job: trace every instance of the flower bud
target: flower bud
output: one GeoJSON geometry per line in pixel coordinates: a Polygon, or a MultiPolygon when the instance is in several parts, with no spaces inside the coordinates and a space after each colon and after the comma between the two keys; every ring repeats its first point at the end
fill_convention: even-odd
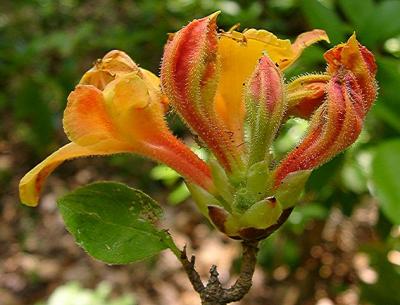
{"type": "Polygon", "coordinates": [[[364,116],[363,113],[363,99],[361,90],[357,83],[355,76],[349,71],[342,71],[334,75],[327,85],[327,99],[325,103],[319,107],[312,117],[308,133],[301,143],[283,159],[275,171],[275,187],[277,187],[288,174],[296,171],[303,170],[312,169],[326,162],[353,143],[357,138],[361,130],[364,116]]]}
{"type": "Polygon", "coordinates": [[[361,89],[364,101],[363,103],[365,115],[367,113],[377,96],[377,84],[375,78],[377,67],[374,56],[366,47],[361,45],[357,40],[355,34],[353,34],[346,43],[340,44],[325,53],[324,56],[328,64],[328,73],[333,74],[342,69],[351,71],[354,75],[358,84],[361,89]]]}
{"type": "Polygon", "coordinates": [[[328,63],[328,72],[331,78],[326,87],[326,101],[316,110],[311,119],[309,130],[302,142],[281,161],[274,173],[275,180],[274,184],[277,188],[289,173],[316,168],[329,160],[355,142],[361,131],[365,116],[376,98],[377,86],[375,78],[376,70],[375,60],[371,52],[359,44],[354,35],[346,43],[341,44],[326,52],[325,57],[328,63]]]}
{"type": "Polygon", "coordinates": [[[250,148],[249,165],[251,165],[269,158],[269,152],[271,143],[274,138],[283,118],[286,107],[286,100],[283,93],[283,80],[281,72],[267,55],[263,55],[260,59],[258,64],[255,69],[246,86],[245,94],[245,98],[247,114],[247,118],[250,128],[250,148]]]}

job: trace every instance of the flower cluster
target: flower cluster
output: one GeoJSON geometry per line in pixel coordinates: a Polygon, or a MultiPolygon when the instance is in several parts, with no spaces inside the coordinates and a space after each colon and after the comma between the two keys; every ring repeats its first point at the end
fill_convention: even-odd
{"type": "Polygon", "coordinates": [[[310,172],[350,146],[360,134],[365,117],[377,96],[376,67],[373,54],[359,43],[354,34],[347,42],[336,46],[324,54],[328,66],[324,73],[303,75],[288,83],[284,81],[284,70],[295,62],[306,47],[321,40],[330,41],[323,30],[315,30],[301,34],[293,43],[278,38],[269,31],[250,29],[240,33],[235,26],[227,32],[217,31],[217,12],[207,17],[193,21],[169,38],[164,51],[160,79],[150,72],[139,67],[123,51],[111,51],[83,76],[79,84],[69,96],[63,119],[64,130],[71,142],[58,150],[24,176],[20,183],[20,198],[23,203],[33,206],[37,204],[44,181],[51,172],[64,161],[78,157],[130,152],[149,157],[153,160],[167,164],[183,176],[201,212],[220,230],[232,238],[245,239],[261,239],[273,227],[286,219],[301,194],[310,172]],[[300,143],[281,160],[276,160],[272,146],[280,127],[291,116],[304,118],[310,121],[308,132],[300,143]],[[209,151],[208,160],[202,160],[170,132],[163,115],[170,106],[177,112],[196,137],[209,151]]]}

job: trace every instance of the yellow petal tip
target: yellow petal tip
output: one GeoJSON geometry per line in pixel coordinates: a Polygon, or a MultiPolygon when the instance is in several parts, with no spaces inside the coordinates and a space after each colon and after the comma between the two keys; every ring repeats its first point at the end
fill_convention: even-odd
{"type": "Polygon", "coordinates": [[[208,19],[209,17],[210,21],[216,21],[217,17],[221,14],[221,11],[219,10],[211,14],[207,17],[208,19]]]}

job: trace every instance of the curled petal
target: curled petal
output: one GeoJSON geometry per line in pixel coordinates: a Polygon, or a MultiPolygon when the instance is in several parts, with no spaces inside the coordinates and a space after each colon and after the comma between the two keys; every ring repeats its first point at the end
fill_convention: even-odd
{"type": "Polygon", "coordinates": [[[293,116],[300,117],[306,119],[310,118],[314,112],[323,102],[325,98],[326,85],[330,78],[330,76],[325,74],[311,74],[298,77],[287,85],[287,99],[288,107],[287,116],[293,116]]]}
{"type": "Polygon", "coordinates": [[[128,73],[134,72],[139,70],[139,68],[129,56],[125,52],[117,50],[112,50],[105,55],[102,59],[98,59],[95,63],[93,68],[86,72],[80,81],[80,84],[85,85],[92,85],[96,87],[100,90],[103,90],[107,84],[113,80],[118,76],[128,73]]]}
{"type": "Polygon", "coordinates": [[[364,101],[361,89],[354,74],[349,71],[342,71],[334,75],[327,85],[327,99],[325,103],[319,107],[312,117],[308,133],[299,145],[284,158],[275,170],[275,186],[276,188],[289,173],[304,170],[312,169],[328,161],[353,143],[357,138],[361,131],[364,117],[364,112],[363,105],[364,101]]]}
{"type": "Polygon", "coordinates": [[[295,60],[300,57],[304,49],[313,44],[320,41],[325,41],[329,43],[329,38],[324,30],[316,29],[309,31],[301,34],[297,37],[292,46],[293,51],[294,55],[294,60],[295,60]]]}
{"type": "Polygon", "coordinates": [[[30,206],[36,206],[38,203],[40,193],[47,178],[60,164],[67,160],[83,157],[98,155],[107,155],[131,151],[131,148],[124,143],[111,140],[107,140],[107,145],[100,148],[95,145],[85,147],[74,143],[70,143],[64,146],[55,152],[35,167],[22,178],[19,185],[20,200],[23,203],[30,206]]]}

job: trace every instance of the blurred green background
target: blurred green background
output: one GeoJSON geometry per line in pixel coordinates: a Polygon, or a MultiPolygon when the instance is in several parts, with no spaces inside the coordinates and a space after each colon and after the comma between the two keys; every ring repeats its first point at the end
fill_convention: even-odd
{"type": "MultiPolygon", "coordinates": [[[[379,98],[368,116],[364,130],[359,139],[350,149],[314,172],[307,186],[307,192],[285,227],[262,245],[259,261],[264,272],[263,289],[256,287],[246,302],[254,304],[319,304],[357,304],[400,305],[400,0],[272,0],[268,1],[146,0],[141,1],[117,0],[58,0],[2,0],[0,4],[0,279],[0,304],[31,304],[50,295],[56,286],[76,277],[71,276],[58,281],[44,277],[37,270],[24,267],[26,257],[39,257],[39,261],[52,260],[69,246],[40,244],[52,241],[40,238],[53,229],[55,239],[66,235],[55,211],[51,194],[44,198],[44,208],[33,210],[20,206],[17,195],[17,183],[23,174],[67,140],[62,131],[61,119],[67,96],[85,71],[109,50],[118,49],[125,51],[141,66],[157,73],[167,33],[176,31],[189,21],[220,9],[223,13],[219,19],[220,27],[226,30],[239,22],[242,28],[264,28],[283,38],[293,39],[301,32],[315,28],[326,29],[332,45],[324,43],[308,48],[298,63],[287,72],[287,80],[300,73],[324,70],[323,53],[330,47],[345,40],[355,31],[359,40],[376,54],[378,66],[379,98]]],[[[117,156],[107,159],[87,159],[67,163],[52,177],[46,192],[64,193],[69,189],[97,179],[115,179],[143,189],[155,198],[164,202],[173,217],[185,212],[183,219],[196,217],[186,230],[190,232],[204,220],[193,214],[191,206],[184,202],[187,194],[178,177],[160,165],[150,172],[154,165],[138,157],[117,156]]],[[[284,128],[285,134],[277,142],[277,149],[284,151],[293,146],[304,132],[304,122],[292,119],[284,128]]],[[[172,112],[168,118],[174,131],[183,138],[188,133],[172,112]]],[[[62,254],[59,264],[79,261],[84,254],[72,251],[62,254]]],[[[153,262],[146,262],[146,269],[153,268],[153,262]]],[[[91,282],[94,288],[101,274],[91,282]]],[[[154,304],[161,304],[154,296],[154,304]]],[[[104,304],[94,301],[89,305],[104,304]]],[[[148,300],[140,304],[153,304],[148,300]]]]}

